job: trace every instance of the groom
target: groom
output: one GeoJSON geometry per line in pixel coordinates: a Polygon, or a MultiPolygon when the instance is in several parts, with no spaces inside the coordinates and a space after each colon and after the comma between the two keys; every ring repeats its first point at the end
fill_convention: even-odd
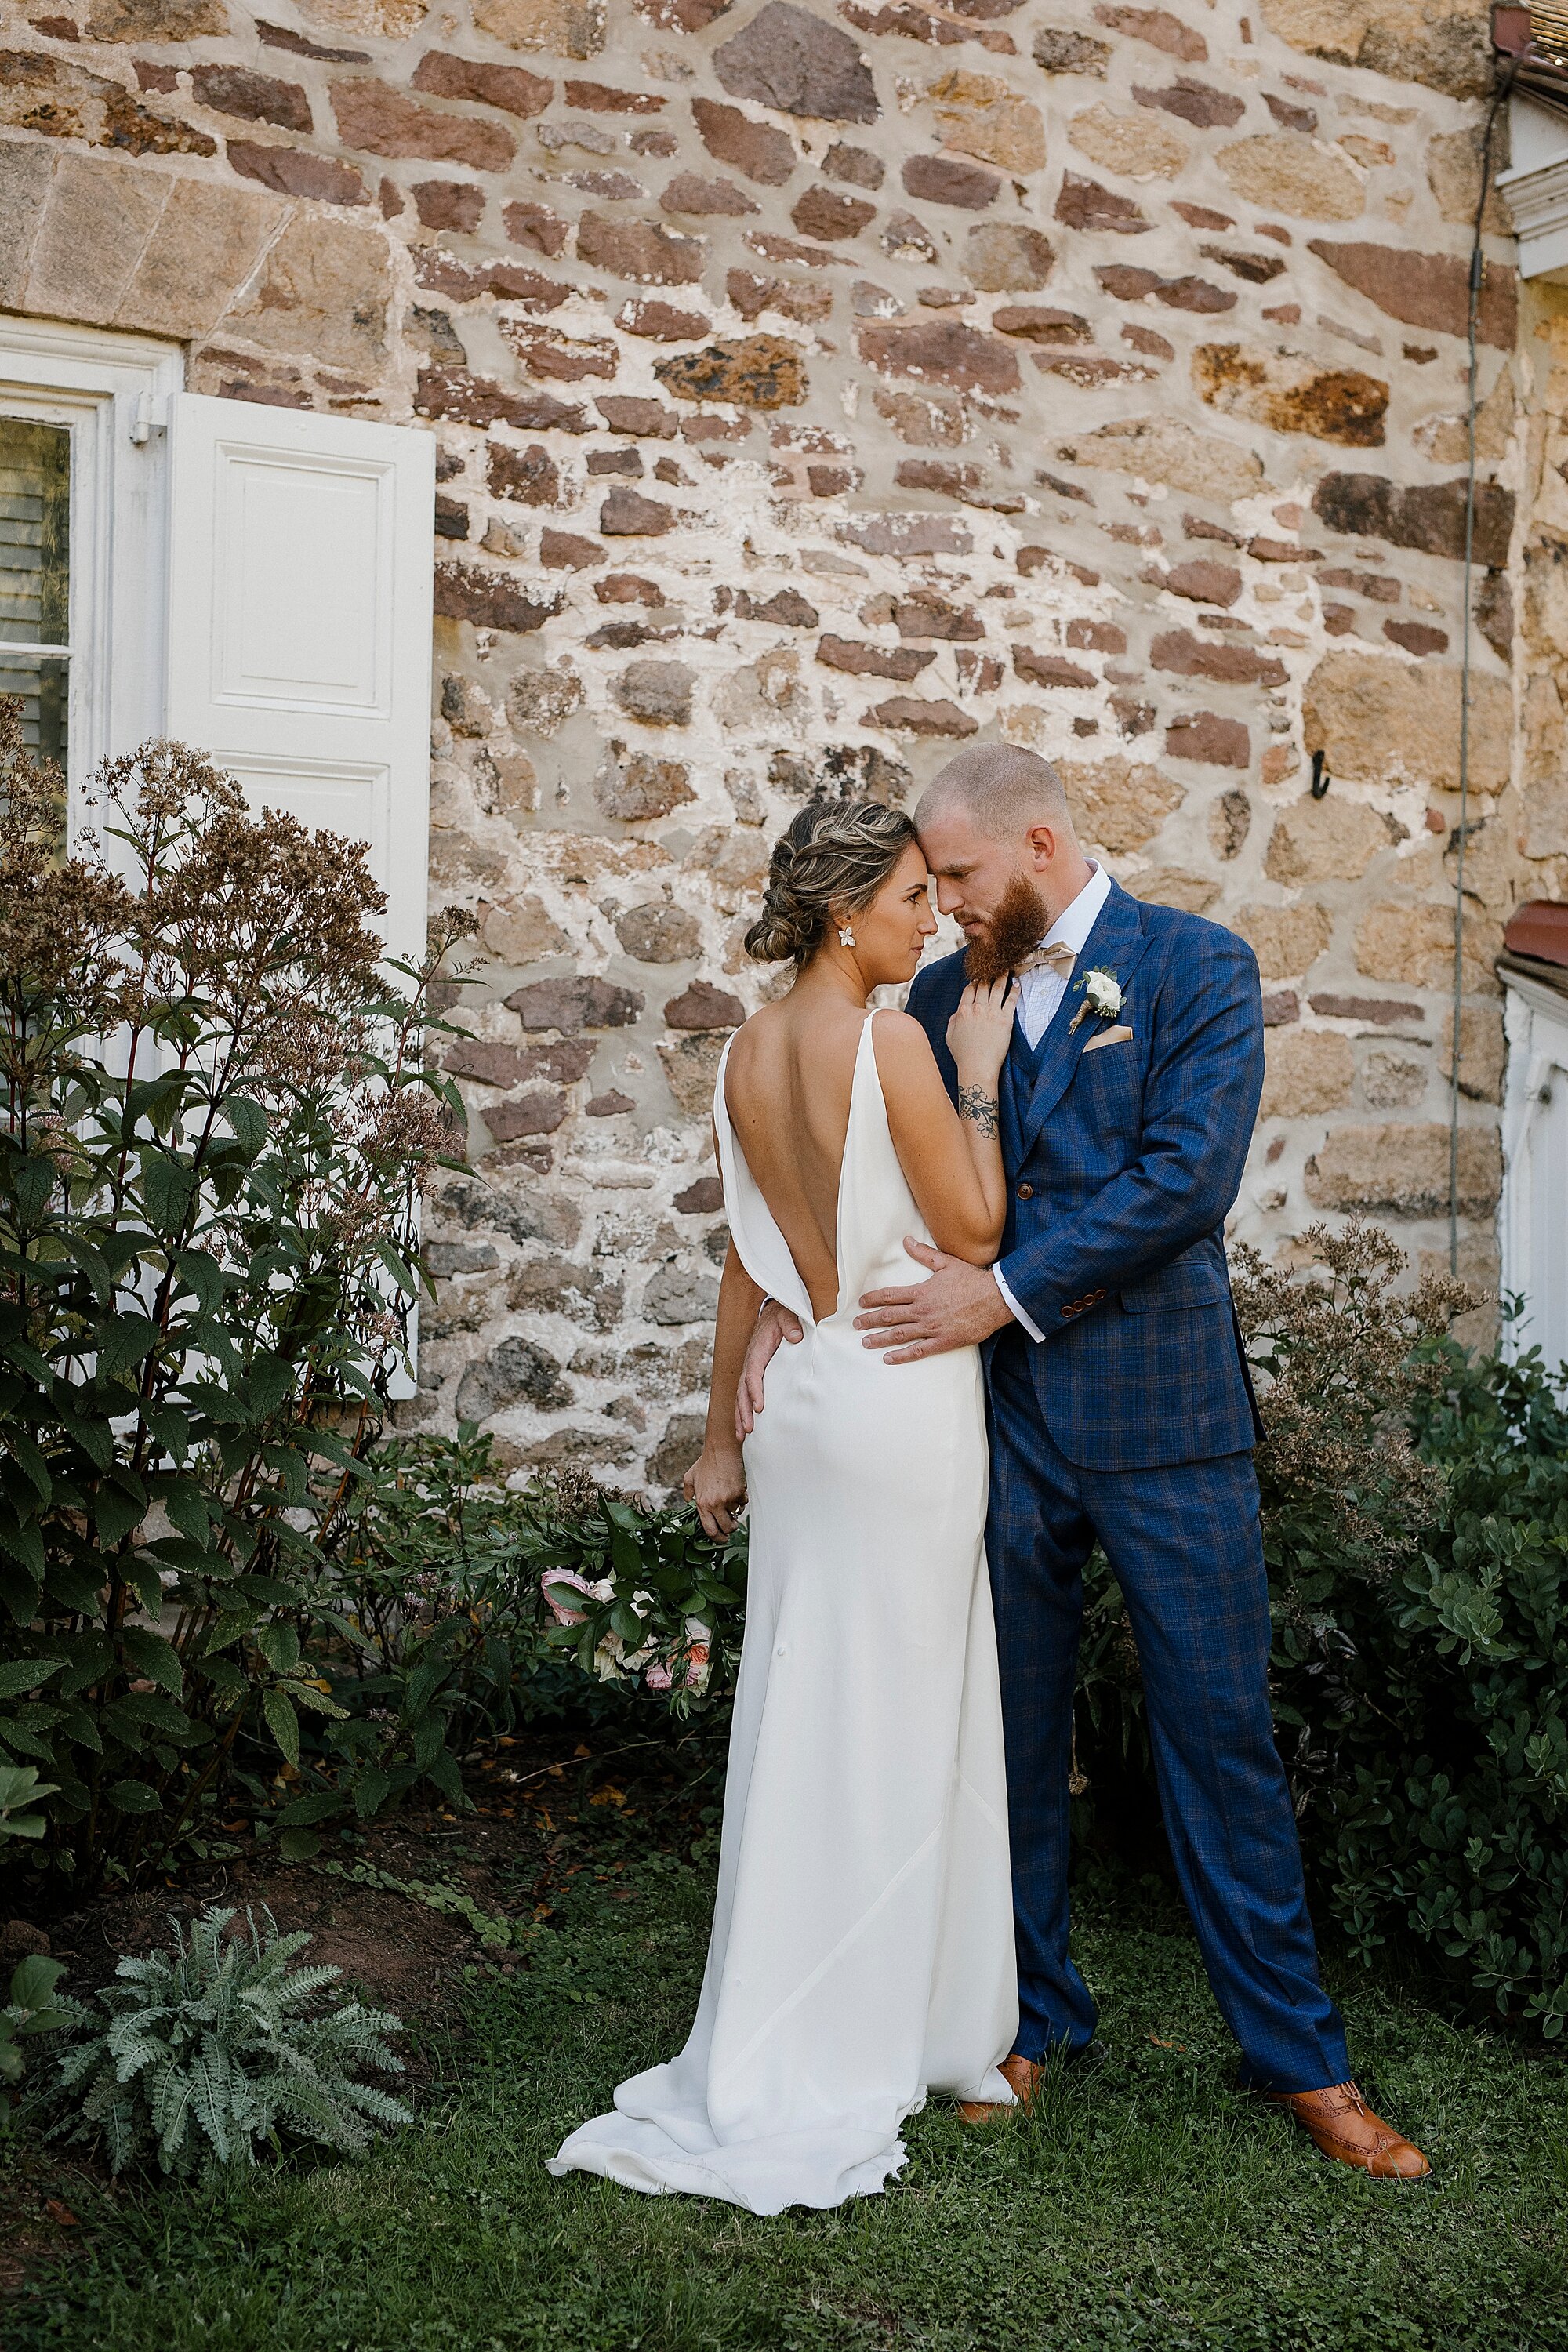
{"type": "MultiPolygon", "coordinates": [[[[964,751],[940,771],[915,814],[941,911],[956,917],[969,947],[921,971],[908,999],[956,1097],[945,1027],[967,979],[1019,973],[1021,999],[1000,1099],[1010,1210],[998,1264],[980,1269],[910,1241],[929,1280],[865,1296],[857,1325],[894,1363],[983,1342],[987,1370],[993,1474],[987,1541],[1001,1661],[1020,1994],[1018,2044],[1002,2071],[1026,2104],[1050,2054],[1083,2052],[1095,2033],[1096,2006],[1068,1952],[1068,1771],[1084,1565],[1098,1538],[1121,1588],[1137,1641],[1153,1758],[1173,1858],[1215,1998],[1242,2050],[1244,2080],[1291,2110],[1322,2151],[1377,2177],[1418,2178],[1429,2168],[1420,2151],[1370,2112],[1353,2085],[1340,2017],[1321,1985],[1289,1790],[1272,1733],[1267,1675],[1270,1620],[1251,1448],[1261,1434],[1229,1291],[1222,1227],[1237,1194],[1260,1097],[1263,1053],[1258,966],[1247,945],[1217,924],[1131,898],[1080,852],[1057,772],[1028,751],[994,744],[964,751]]],[[[762,1401],[763,1369],[791,1319],[771,1304],[760,1320],[742,1379],[742,1417],[762,1401]]]]}

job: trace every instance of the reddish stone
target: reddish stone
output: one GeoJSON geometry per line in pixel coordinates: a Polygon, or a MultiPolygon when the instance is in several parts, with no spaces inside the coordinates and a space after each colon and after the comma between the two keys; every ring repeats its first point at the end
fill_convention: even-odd
{"type": "Polygon", "coordinates": [[[1173,200],[1172,209],[1191,226],[1199,229],[1223,231],[1234,228],[1236,224],[1232,217],[1211,208],[1182,200],[1173,200]]]}
{"type": "Polygon", "coordinates": [[[569,224],[544,205],[529,200],[506,204],[501,216],[510,241],[535,249],[547,257],[554,257],[563,250],[569,234],[569,224]]]}
{"type": "Polygon", "coordinates": [[[937,738],[966,738],[978,732],[978,721],[948,700],[924,701],[903,696],[892,698],[867,712],[861,723],[892,731],[937,738]]]}
{"type": "Polygon", "coordinates": [[[710,1214],[721,1211],[724,1206],[723,1181],[717,1176],[708,1176],[698,1179],[674,1197],[673,1205],[678,1212],[686,1214],[710,1214]]]}
{"type": "Polygon", "coordinates": [[[770,309],[802,324],[818,323],[832,314],[832,289],[731,268],[727,274],[726,291],[729,300],[748,322],[770,309]]]}
{"type": "Polygon", "coordinates": [[[735,342],[716,342],[701,352],[679,354],[656,364],[655,378],[677,398],[696,402],[721,402],[765,411],[801,404],[806,396],[808,386],[799,345],[781,337],[760,333],[735,342]]]}
{"type": "Polygon", "coordinates": [[[556,381],[578,382],[587,378],[613,380],[619,361],[616,347],[607,337],[573,338],[544,326],[513,325],[507,336],[521,364],[528,373],[556,381]]]}
{"type": "Polygon", "coordinates": [[[974,164],[944,155],[920,155],[906,160],[901,176],[905,192],[917,199],[970,210],[982,210],[994,202],[1003,183],[995,174],[974,164]]]}
{"type": "Polygon", "coordinates": [[[370,200],[361,175],[346,163],[300,149],[230,139],[226,142],[227,159],[233,170],[279,194],[342,205],[361,205],[370,200]]]}
{"type": "MultiPolygon", "coordinates": [[[[636,1106],[633,1098],[618,1089],[612,1089],[589,1099],[584,1106],[584,1115],[591,1117],[605,1117],[618,1115],[634,1109],[636,1106]]],[[[681,1202],[678,1197],[675,1205],[679,1208],[681,1202]]]]}
{"type": "Polygon", "coordinates": [[[1065,633],[1065,641],[1069,647],[1081,650],[1094,650],[1115,656],[1126,654],[1128,641],[1125,631],[1115,624],[1076,617],[1068,622],[1065,633]]]}
{"type": "Polygon", "coordinates": [[[448,1048],[443,1055],[443,1067],[454,1075],[479,1084],[495,1087],[514,1086],[537,1074],[530,1066],[532,1057],[526,1050],[487,1040],[467,1039],[448,1048]]]}
{"type": "Polygon", "coordinates": [[[1446,651],[1449,642],[1447,631],[1418,622],[1397,620],[1385,620],[1382,633],[1393,643],[1415,656],[1438,655],[1446,651]]]}
{"type": "Polygon", "coordinates": [[[1055,210],[1055,217],[1068,226],[1086,230],[1105,230],[1129,234],[1142,234],[1152,226],[1133,200],[1092,181],[1069,172],[1065,175],[1055,210]]]}
{"type": "Polygon", "coordinates": [[[659,607],[664,602],[664,593],[658,583],[633,574],[618,572],[607,575],[595,584],[595,597],[603,604],[639,603],[647,607],[659,607]]]}
{"type": "Polygon", "coordinates": [[[257,20],[256,29],[261,44],[293,54],[321,61],[335,63],[369,63],[369,53],[336,47],[323,46],[291,29],[257,20]]]}
{"type": "Polygon", "coordinates": [[[577,251],[582,261],[636,282],[664,285],[691,284],[700,280],[707,251],[704,240],[680,236],[649,221],[616,221],[590,211],[583,216],[578,228],[577,251]]]}
{"type": "Polygon", "coordinates": [[[213,110],[245,120],[268,121],[287,129],[310,132],[313,125],[308,96],[300,85],[265,76],[244,67],[198,63],[192,69],[192,93],[197,102],[213,110]]]}
{"type": "Polygon", "coordinates": [[[751,120],[740,109],[704,98],[692,100],[692,111],[699,133],[710,153],[763,185],[781,185],[791,176],[797,160],[795,145],[784,130],[751,120]]]}
{"type": "Polygon", "coordinates": [[[605,425],[611,431],[635,436],[668,439],[674,437],[678,422],[676,415],[656,400],[630,395],[598,395],[596,399],[596,406],[605,425]]]}
{"type": "Polygon", "coordinates": [[[433,50],[423,57],[412,77],[412,88],[428,94],[490,105],[527,120],[544,111],[554,95],[552,82],[521,68],[477,61],[433,50]]]}
{"type": "MultiPolygon", "coordinates": [[[[1402,488],[1375,474],[1333,474],[1325,477],[1313,495],[1313,509],[1331,530],[1377,540],[1458,561],[1463,558],[1466,523],[1466,484],[1463,478],[1402,488]]],[[[1507,565],[1514,516],[1513,494],[1496,484],[1482,482],[1475,488],[1472,559],[1488,568],[1507,565]]]]}
{"type": "Polygon", "coordinates": [[[1191,601],[1229,608],[1241,593],[1242,577],[1238,570],[1211,560],[1198,559],[1176,565],[1164,574],[1160,583],[1174,593],[1191,601]]]}
{"type": "Polygon", "coordinates": [[[1223,312],[1235,306],[1238,297],[1234,292],[1219,289],[1193,275],[1167,279],[1152,270],[1124,265],[1103,265],[1096,268],[1095,274],[1103,290],[1119,299],[1142,299],[1151,295],[1166,306],[1202,314],[1223,312]]]}
{"type": "Polygon", "coordinates": [[[516,157],[515,141],[502,126],[473,118],[440,113],[416,104],[385,83],[367,79],[335,82],[331,87],[331,104],[341,136],[348,145],[379,155],[462,163],[479,171],[505,170],[516,157]]]}
{"type": "Polygon", "coordinates": [[[555,507],[560,499],[560,476],[554,461],[542,445],[533,444],[521,451],[503,442],[490,441],[487,450],[487,485],[493,496],[533,507],[555,507]]]}
{"type": "Polygon", "coordinates": [[[437,536],[451,541],[466,541],[469,535],[469,518],[468,509],[458,501],[437,494],[434,502],[434,528],[437,536]]]}
{"type": "Polygon", "coordinates": [[[827,177],[874,191],[881,186],[885,174],[885,166],[881,159],[869,151],[837,142],[827,152],[823,160],[821,168],[827,177]]]}
{"type": "Polygon", "coordinates": [[[793,589],[784,589],[761,603],[755,603],[747,592],[742,591],[734,595],[733,608],[736,618],[790,627],[815,627],[818,623],[820,615],[805,597],[793,589]]]}
{"type": "Polygon", "coordinates": [[[676,526],[676,511],[624,486],[617,486],[607,494],[601,509],[597,528],[604,536],[637,536],[664,535],[676,526]]]}
{"type": "Polygon", "coordinates": [[[528,634],[540,628],[560,610],[559,599],[536,604],[524,595],[514,576],[464,564],[438,562],[435,568],[435,614],[512,634],[528,634]]]}
{"type": "Polygon", "coordinates": [[[865,478],[859,469],[847,467],[813,463],[806,467],[807,486],[811,496],[822,498],[842,496],[858,487],[865,478]]]}
{"type": "Polygon", "coordinates": [[[1264,285],[1284,271],[1287,263],[1278,256],[1257,254],[1226,248],[1211,244],[1203,244],[1199,249],[1203,256],[1220,264],[1248,283],[1264,285]]]}
{"type": "Polygon", "coordinates": [[[1015,674],[1026,682],[1047,688],[1071,688],[1090,687],[1097,683],[1094,674],[1058,656],[1041,654],[1026,647],[1014,647],[1012,657],[1015,674]]]}
{"type": "Polygon", "coordinates": [[[1172,721],[1165,733],[1165,751],[1169,756],[1190,761],[1247,770],[1250,761],[1250,743],[1247,729],[1241,721],[1205,711],[1182,715],[1172,721]]]}
{"type": "Polygon", "coordinates": [[[818,643],[815,658],[823,665],[851,675],[875,677],[908,683],[934,660],[934,652],[904,646],[889,649],[882,649],[834,635],[824,635],[818,643]]]}
{"type": "Polygon", "coordinates": [[[1160,89],[1135,86],[1132,93],[1135,101],[1146,108],[1164,110],[1199,128],[1229,127],[1238,121],[1245,111],[1245,100],[1184,76],[1178,76],[1173,85],[1160,89]]]}
{"type": "Polygon", "coordinates": [[[1108,4],[1110,0],[1100,0],[1094,12],[1096,20],[1107,28],[1141,40],[1186,62],[1207,62],[1208,51],[1205,37],[1167,10],[1108,4]]]}
{"type": "Polygon", "coordinates": [[[563,1123],[566,1115],[566,1104],[562,1095],[538,1091],[522,1097],[507,1098],[485,1107],[482,1117],[493,1142],[502,1144],[526,1137],[553,1133],[563,1123]]]}
{"type": "Polygon", "coordinates": [[[711,321],[704,313],[681,310],[658,299],[633,298],[624,303],[615,321],[624,331],[646,339],[666,342],[699,340],[711,331],[711,321]]]}
{"type": "Polygon", "coordinates": [[[730,1029],[739,1026],[746,1017],[744,1005],[735,994],[700,979],[664,1005],[665,1024],[673,1029],[693,1032],[730,1029]]]}
{"type": "Polygon", "coordinates": [[[1032,343],[1054,346],[1083,344],[1092,340],[1089,323],[1081,314],[1047,307],[1020,306],[1002,308],[994,313],[991,323],[994,331],[1032,343]]]}
{"type": "Polygon", "coordinates": [[[755,17],[714,51],[711,63],[721,83],[731,96],[758,102],[780,111],[816,120],[872,121],[879,112],[873,79],[857,41],[815,15],[784,0],[770,0],[755,17]]]}
{"type": "Polygon", "coordinates": [[[1282,128],[1310,137],[1317,131],[1319,119],[1315,110],[1296,104],[1275,94],[1265,92],[1264,101],[1274,121],[1282,128]]]}
{"type": "Polygon", "coordinates": [[[1125,323],[1121,329],[1121,341],[1143,356],[1150,356],[1167,362],[1174,357],[1174,347],[1167,339],[1152,329],[1134,323],[1125,323]]]}
{"type": "Polygon", "coordinates": [[[459,300],[470,300],[487,293],[496,295],[533,312],[552,310],[565,302],[572,289],[560,285],[528,268],[502,261],[476,267],[461,262],[442,249],[428,247],[416,249],[413,257],[416,279],[421,286],[459,300]]]}
{"type": "Polygon", "coordinates": [[[1312,996],[1310,1000],[1312,1011],[1321,1017],[1352,1020],[1387,1025],[1423,1023],[1425,1015],[1420,1004],[1401,1001],[1324,994],[1312,996]]]}
{"type": "Polygon", "coordinates": [[[545,526],[541,536],[539,558],[542,567],[549,569],[581,570],[591,568],[605,561],[605,550],[594,541],[545,526]]]}
{"type": "Polygon", "coordinates": [[[837,524],[836,536],[868,553],[905,557],[964,554],[972,551],[973,539],[961,519],[947,515],[926,513],[894,513],[857,516],[837,524]]]}
{"type": "Polygon", "coordinates": [[[1151,648],[1151,666],[1174,674],[1206,677],[1219,682],[1285,685],[1288,674],[1281,660],[1260,650],[1236,644],[1214,645],[1199,639],[1189,631],[1173,630],[1157,635],[1151,648]]]}
{"type": "Polygon", "coordinates": [[[1402,593],[1399,582],[1381,574],[1333,567],[1321,572],[1319,578],[1322,586],[1349,590],[1378,602],[1397,603],[1402,593]]]}
{"type": "Polygon", "coordinates": [[[570,1033],[584,1029],[628,1026],[645,1008],[642,993],[596,979],[574,975],[528,983],[512,992],[504,1001],[508,1008],[519,1013],[524,1031],[554,1030],[570,1033]]]}
{"type": "Polygon", "coordinates": [[[416,184],[412,192],[420,221],[425,227],[472,235],[483,215],[487,192],[471,183],[433,181],[416,184]]]}
{"type": "Polygon", "coordinates": [[[563,95],[567,106],[587,111],[644,114],[662,111],[668,101],[663,96],[650,91],[627,91],[590,80],[569,79],[564,83],[563,95]]]}
{"type": "MultiPolygon", "coordinates": [[[[1424,254],[1367,243],[1340,243],[1313,238],[1308,248],[1348,284],[1388,315],[1407,325],[1466,337],[1469,299],[1468,262],[1458,256],[1424,254]]],[[[1485,267],[1478,310],[1478,336],[1482,341],[1511,351],[1517,332],[1517,273],[1489,260],[1485,267]]]]}
{"type": "Polygon", "coordinates": [[[1292,1024],[1300,1019],[1299,1002],[1295,992],[1288,991],[1266,992],[1262,997],[1262,1024],[1265,1028],[1292,1024]]]}
{"type": "Polygon", "coordinates": [[[819,185],[805,191],[793,207],[790,217],[802,235],[831,242],[857,236],[875,216],[876,206],[863,200],[847,196],[819,185]]]}
{"type": "Polygon", "coordinates": [[[956,499],[966,499],[984,488],[984,478],[979,467],[930,458],[911,458],[899,461],[895,470],[895,482],[898,487],[930,490],[956,499]]]}
{"type": "Polygon", "coordinates": [[[588,429],[590,421],[582,407],[569,406],[548,394],[517,395],[489,379],[437,365],[420,371],[414,406],[420,415],[443,417],[485,428],[500,421],[524,430],[557,429],[578,434],[588,429]]]}
{"type": "Polygon", "coordinates": [[[732,182],[688,173],[679,174],[667,184],[660,197],[661,209],[671,214],[702,216],[737,216],[757,214],[759,205],[732,182]]]}
{"type": "Polygon", "coordinates": [[[1016,355],[1007,343],[954,320],[940,320],[906,326],[866,323],[858,331],[857,344],[862,359],[883,373],[994,395],[1016,391],[1021,383],[1016,355]]]}

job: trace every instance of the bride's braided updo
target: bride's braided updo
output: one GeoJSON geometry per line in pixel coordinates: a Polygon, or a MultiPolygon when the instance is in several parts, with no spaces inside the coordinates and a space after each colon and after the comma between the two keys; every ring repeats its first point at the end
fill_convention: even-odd
{"type": "Polygon", "coordinates": [[[877,800],[819,800],[809,803],[794,819],[773,849],[761,915],[744,935],[745,952],[758,961],[805,963],[824,938],[833,911],[855,913],[871,903],[917,835],[910,817],[877,800]]]}

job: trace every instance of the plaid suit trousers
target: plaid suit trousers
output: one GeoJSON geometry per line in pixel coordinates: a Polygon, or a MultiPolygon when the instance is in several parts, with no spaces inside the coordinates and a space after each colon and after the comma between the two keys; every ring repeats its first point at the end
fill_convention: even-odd
{"type": "Polygon", "coordinates": [[[1320,1980],[1289,1784],[1274,1741],[1267,1683],[1269,1620],[1256,1476],[1247,1452],[1152,1468],[1102,1472],[1074,1465],[1054,1443],[1042,1416],[1023,1335],[1015,1325],[1000,1335],[988,1365],[993,1477],[987,1539],[1001,1663],[1021,2013],[1017,2050],[1029,2058],[1088,2042],[1095,2030],[1096,2006],[1068,1952],[1068,1770],[1084,1565],[1098,1536],[1125,1598],[1141,1661],[1151,1743],[1169,1843],[1214,1994],[1242,2051],[1244,2078],[1258,2088],[1291,2092],[1343,2082],[1351,2074],[1342,2023],[1320,1980]]]}

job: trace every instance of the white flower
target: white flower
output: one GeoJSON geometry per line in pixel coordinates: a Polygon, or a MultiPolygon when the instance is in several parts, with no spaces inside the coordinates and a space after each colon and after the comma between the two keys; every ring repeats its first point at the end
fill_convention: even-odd
{"type": "Polygon", "coordinates": [[[1085,1000],[1090,1010],[1101,1019],[1113,1019],[1121,1012],[1123,1000],[1121,988],[1113,975],[1099,969],[1092,969],[1086,974],[1084,984],[1085,1000]]]}

